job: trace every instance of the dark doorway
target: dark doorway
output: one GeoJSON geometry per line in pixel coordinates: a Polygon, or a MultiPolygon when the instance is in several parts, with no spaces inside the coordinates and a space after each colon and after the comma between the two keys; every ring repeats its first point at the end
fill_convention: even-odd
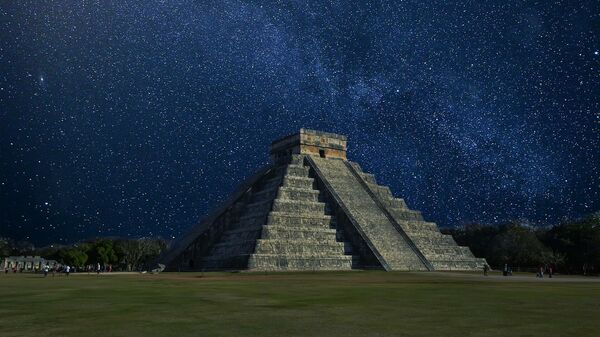
{"type": "Polygon", "coordinates": [[[325,150],[321,149],[319,150],[319,154],[321,158],[325,158],[326,157],[325,154],[325,150]]]}

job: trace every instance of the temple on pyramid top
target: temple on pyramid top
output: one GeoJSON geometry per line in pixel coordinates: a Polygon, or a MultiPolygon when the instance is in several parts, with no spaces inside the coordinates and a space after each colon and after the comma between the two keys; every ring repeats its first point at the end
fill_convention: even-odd
{"type": "Polygon", "coordinates": [[[271,159],[275,162],[279,162],[287,160],[293,155],[297,155],[301,154],[318,156],[322,158],[338,158],[346,160],[347,136],[301,128],[299,133],[293,134],[272,142],[270,149],[271,159]]]}
{"type": "Polygon", "coordinates": [[[171,271],[252,270],[284,271],[295,270],[335,270],[368,269],[425,271],[440,270],[475,270],[483,267],[486,260],[474,257],[468,247],[459,247],[451,236],[442,234],[435,223],[425,220],[420,212],[409,208],[403,199],[393,195],[389,188],[378,183],[373,175],[363,171],[359,164],[347,159],[347,136],[301,128],[297,133],[275,140],[270,147],[271,163],[248,176],[221,206],[206,216],[159,259],[171,271]]]}

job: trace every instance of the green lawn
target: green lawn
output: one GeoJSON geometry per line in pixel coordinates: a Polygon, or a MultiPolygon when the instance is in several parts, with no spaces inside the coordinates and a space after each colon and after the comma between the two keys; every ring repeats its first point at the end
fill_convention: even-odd
{"type": "Polygon", "coordinates": [[[273,336],[557,336],[598,336],[598,320],[600,316],[600,282],[579,282],[575,279],[558,278],[539,280],[529,277],[506,278],[454,273],[392,273],[364,271],[337,273],[236,273],[185,274],[165,273],[158,275],[79,275],[43,278],[39,275],[23,274],[0,275],[0,336],[273,336]]]}

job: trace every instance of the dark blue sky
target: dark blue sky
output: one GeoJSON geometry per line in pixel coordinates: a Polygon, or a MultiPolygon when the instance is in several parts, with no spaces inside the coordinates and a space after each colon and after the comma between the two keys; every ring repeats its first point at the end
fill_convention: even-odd
{"type": "Polygon", "coordinates": [[[345,134],[349,137],[349,157],[425,215],[426,219],[447,227],[471,222],[496,223],[516,218],[538,224],[553,224],[566,217],[578,217],[600,209],[599,12],[598,1],[493,1],[460,3],[452,1],[282,1],[112,1],[8,1],[0,5],[0,235],[29,240],[37,244],[72,241],[98,235],[177,237],[225,199],[238,183],[267,162],[269,142],[304,127],[345,134]]]}

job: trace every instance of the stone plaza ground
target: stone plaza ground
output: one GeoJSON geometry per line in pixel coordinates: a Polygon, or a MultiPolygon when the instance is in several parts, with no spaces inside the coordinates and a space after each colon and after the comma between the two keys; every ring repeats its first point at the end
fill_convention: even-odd
{"type": "Polygon", "coordinates": [[[480,274],[443,272],[423,273],[363,271],[345,272],[247,273],[187,273],[90,275],[84,274],[43,278],[33,274],[0,274],[0,336],[347,336],[597,336],[597,320],[600,315],[600,279],[559,276],[552,279],[536,279],[533,275],[525,274],[506,278],[494,273],[486,278],[480,274]]]}

